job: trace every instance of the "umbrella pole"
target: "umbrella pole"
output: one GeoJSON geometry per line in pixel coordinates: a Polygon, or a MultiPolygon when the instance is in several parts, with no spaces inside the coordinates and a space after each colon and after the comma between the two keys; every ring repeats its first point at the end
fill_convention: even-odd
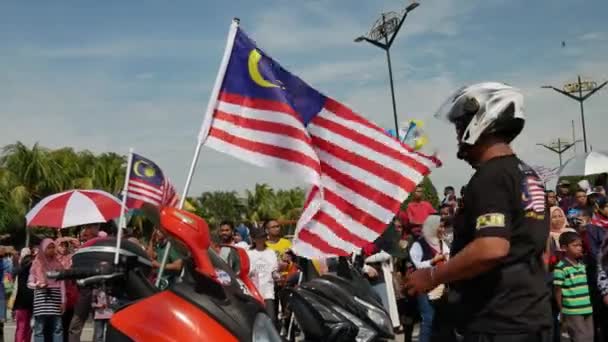
{"type": "Polygon", "coordinates": [[[25,247],[29,247],[30,241],[30,230],[27,226],[26,229],[26,236],[25,247]]]}
{"type": "Polygon", "coordinates": [[[128,188],[130,172],[131,172],[133,156],[134,149],[130,147],[129,154],[127,164],[124,184],[122,192],[122,196],[120,217],[119,222],[117,236],[116,249],[115,253],[114,264],[117,265],[119,261],[120,252],[123,228],[126,224],[126,213],[125,215],[128,188]]]}

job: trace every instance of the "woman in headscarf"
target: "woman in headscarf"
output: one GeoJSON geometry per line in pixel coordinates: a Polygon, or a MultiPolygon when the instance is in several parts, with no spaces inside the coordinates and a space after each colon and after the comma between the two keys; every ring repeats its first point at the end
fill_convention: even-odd
{"type": "Polygon", "coordinates": [[[61,270],[64,268],[61,263],[57,258],[55,242],[49,238],[44,238],[41,243],[39,252],[32,264],[28,281],[28,286],[34,290],[34,294],[33,313],[35,322],[34,329],[34,342],[43,342],[47,339],[57,342],[62,342],[63,338],[62,315],[65,304],[65,286],[63,281],[58,281],[47,277],[47,272],[61,270]],[[50,334],[50,336],[45,336],[45,334],[50,334]]]}
{"type": "Polygon", "coordinates": [[[573,229],[568,227],[568,222],[565,214],[563,210],[559,206],[550,207],[550,234],[549,236],[546,261],[551,272],[553,267],[559,260],[561,249],[559,243],[559,238],[561,234],[567,231],[576,231],[573,229]]]}
{"type": "MultiPolygon", "coordinates": [[[[441,219],[439,215],[434,214],[427,217],[422,228],[422,235],[412,246],[410,253],[410,257],[416,269],[430,268],[448,259],[450,251],[448,245],[443,239],[443,230],[441,226],[441,219]]],[[[434,308],[432,302],[441,298],[444,288],[443,284],[438,286],[427,294],[420,294],[417,298],[418,304],[422,319],[419,338],[419,342],[427,342],[431,341],[434,313],[434,308]]]]}
{"type": "Polygon", "coordinates": [[[27,287],[27,284],[32,264],[31,250],[25,246],[20,253],[19,264],[14,270],[16,277],[15,300],[13,306],[13,316],[16,323],[15,342],[30,342],[32,331],[30,324],[33,307],[33,291],[27,287]]]}

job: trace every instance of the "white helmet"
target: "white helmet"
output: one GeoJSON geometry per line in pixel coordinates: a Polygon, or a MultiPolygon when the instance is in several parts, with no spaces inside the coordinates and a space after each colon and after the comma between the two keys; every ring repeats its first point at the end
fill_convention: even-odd
{"type": "Polygon", "coordinates": [[[462,157],[462,148],[466,145],[475,145],[482,136],[500,134],[510,142],[521,132],[525,119],[523,109],[523,96],[518,89],[496,82],[484,82],[461,88],[446,100],[435,115],[436,118],[446,120],[456,125],[459,143],[460,144],[459,157],[462,157]]]}

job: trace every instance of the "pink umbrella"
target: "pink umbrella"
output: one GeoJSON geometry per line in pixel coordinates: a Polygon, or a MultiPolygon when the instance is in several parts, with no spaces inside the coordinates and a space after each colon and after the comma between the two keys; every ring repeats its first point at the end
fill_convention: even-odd
{"type": "Polygon", "coordinates": [[[98,190],[72,190],[48,196],[43,199],[33,208],[27,213],[26,218],[27,226],[38,226],[58,228],[62,228],[93,223],[101,223],[120,216],[121,206],[121,202],[114,196],[104,191],[98,190]]]}

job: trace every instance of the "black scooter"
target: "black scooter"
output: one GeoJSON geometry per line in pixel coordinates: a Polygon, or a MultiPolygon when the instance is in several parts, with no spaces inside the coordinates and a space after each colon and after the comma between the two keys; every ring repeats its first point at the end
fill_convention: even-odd
{"type": "MultiPolygon", "coordinates": [[[[317,341],[340,342],[353,341],[362,342],[383,340],[395,338],[390,317],[383,307],[379,298],[363,275],[342,257],[337,275],[327,274],[303,283],[297,288],[290,291],[289,308],[294,315],[297,326],[304,336],[304,341],[317,341]]],[[[288,340],[293,340],[293,336],[288,336],[288,340]]]]}

